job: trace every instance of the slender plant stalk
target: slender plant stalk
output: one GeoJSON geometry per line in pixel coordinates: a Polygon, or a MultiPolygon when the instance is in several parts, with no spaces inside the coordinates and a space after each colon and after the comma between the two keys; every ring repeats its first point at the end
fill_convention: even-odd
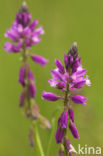
{"type": "MultiPolygon", "coordinates": [[[[37,122],[35,122],[34,131],[35,131],[34,134],[35,138],[33,139],[36,139],[37,148],[38,150],[37,149],[38,156],[44,156],[43,148],[42,147],[39,134],[37,124],[37,122]]],[[[28,77],[27,73],[28,75],[27,62],[27,56],[26,51],[25,44],[22,45],[24,45],[22,50],[23,52],[23,64],[25,64],[25,68],[26,72],[25,77],[27,87],[26,85],[27,88],[28,86],[28,77]]],[[[31,105],[31,103],[30,98],[28,92],[28,90],[26,90],[26,92],[29,108],[31,105]]]]}
{"type": "MultiPolygon", "coordinates": [[[[65,93],[65,95],[64,106],[68,107],[67,106],[68,102],[68,97],[69,91],[68,82],[67,85],[66,89],[67,87],[67,89],[65,93]]],[[[66,146],[65,145],[66,137],[64,135],[64,140],[63,138],[64,143],[64,147],[65,151],[64,150],[65,154],[64,152],[65,156],[68,156],[68,151],[66,146]]],[[[65,135],[68,135],[67,134],[67,129],[65,129],[65,135]]],[[[67,109],[67,108],[66,107],[66,109],[67,109]]]]}
{"type": "Polygon", "coordinates": [[[50,156],[50,153],[52,141],[54,134],[55,128],[55,124],[56,116],[59,111],[59,108],[57,108],[53,114],[52,123],[52,127],[49,140],[47,150],[46,156],[50,156]]]}
{"type": "Polygon", "coordinates": [[[35,131],[35,135],[33,136],[35,136],[34,140],[35,138],[37,148],[36,152],[39,153],[36,155],[41,156],[45,156],[44,153],[40,139],[39,133],[38,130],[37,123],[35,123],[34,126],[35,131]]]}

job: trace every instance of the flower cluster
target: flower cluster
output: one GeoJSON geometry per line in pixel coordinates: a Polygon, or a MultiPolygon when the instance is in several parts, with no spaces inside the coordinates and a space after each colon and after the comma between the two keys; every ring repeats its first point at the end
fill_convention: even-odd
{"type": "Polygon", "coordinates": [[[27,50],[31,48],[32,46],[33,45],[38,44],[41,40],[41,39],[40,35],[45,33],[41,25],[39,28],[36,28],[37,23],[38,25],[38,20],[31,21],[31,15],[28,10],[26,3],[23,3],[23,4],[19,12],[17,13],[15,22],[12,25],[11,29],[6,31],[5,36],[9,38],[13,43],[7,42],[5,44],[4,48],[7,52],[11,53],[15,53],[20,52],[22,56],[22,66],[19,73],[19,82],[22,86],[23,87],[23,91],[20,96],[20,100],[19,105],[23,110],[23,111],[26,115],[28,117],[32,120],[39,119],[43,125],[44,126],[47,128],[50,128],[50,125],[47,119],[40,115],[38,106],[36,104],[34,100],[36,93],[35,81],[34,76],[30,68],[27,60],[29,56],[35,63],[41,64],[39,65],[44,66],[45,66],[48,61],[48,60],[38,55],[35,55],[27,52],[27,50]]]}
{"type": "Polygon", "coordinates": [[[87,100],[88,99],[83,96],[74,94],[77,89],[82,88],[84,84],[90,86],[90,81],[88,78],[88,76],[85,76],[86,72],[86,69],[83,69],[81,63],[81,58],[79,58],[77,48],[77,43],[73,43],[67,55],[64,55],[64,60],[65,68],[60,61],[61,60],[55,60],[55,63],[57,68],[53,70],[51,70],[51,74],[53,78],[48,81],[50,83],[51,87],[54,87],[62,91],[63,92],[63,96],[57,96],[56,94],[48,92],[43,91],[43,96],[42,94],[43,99],[50,101],[56,101],[60,99],[63,100],[64,104],[64,108],[62,113],[59,119],[58,120],[58,125],[56,135],[56,142],[64,145],[65,151],[65,152],[70,154],[68,155],[72,155],[69,152],[70,147],[70,143],[67,136],[67,128],[69,127],[70,130],[74,138],[79,139],[79,135],[76,127],[74,121],[74,112],[72,108],[72,102],[79,104],[85,105],[87,100]],[[68,127],[68,123],[69,121],[69,125],[68,127]]]}
{"type": "Polygon", "coordinates": [[[6,42],[5,45],[5,50],[10,53],[15,52],[20,52],[23,46],[25,46],[26,49],[30,49],[32,46],[33,45],[38,44],[41,40],[41,39],[40,35],[45,33],[41,25],[39,28],[36,28],[37,24],[38,24],[38,20],[33,20],[35,21],[31,22],[31,15],[28,11],[28,9],[26,3],[23,3],[23,4],[19,12],[19,14],[18,12],[16,16],[16,20],[17,21],[13,22],[11,29],[6,31],[5,36],[6,37],[10,38],[14,43],[15,41],[15,44],[11,44],[10,42],[6,42]]]}

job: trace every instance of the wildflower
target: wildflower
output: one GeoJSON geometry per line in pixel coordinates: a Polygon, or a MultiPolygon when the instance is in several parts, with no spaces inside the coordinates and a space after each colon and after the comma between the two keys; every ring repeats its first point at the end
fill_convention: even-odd
{"type": "Polygon", "coordinates": [[[89,78],[88,80],[88,76],[85,76],[86,72],[87,72],[86,69],[83,68],[81,64],[81,58],[79,58],[78,53],[77,47],[77,43],[73,43],[68,53],[64,55],[64,60],[65,68],[62,64],[60,60],[55,60],[56,68],[57,69],[51,70],[52,79],[49,79],[48,81],[52,88],[53,87],[54,87],[62,91],[63,96],[59,96],[53,93],[48,93],[44,91],[43,92],[43,99],[50,101],[55,101],[61,99],[64,103],[64,107],[63,112],[58,120],[58,123],[56,135],[56,142],[64,145],[65,150],[66,152],[68,147],[68,153],[70,155],[72,154],[69,152],[70,148],[70,140],[69,142],[65,140],[68,140],[67,133],[67,126],[69,123],[69,128],[74,138],[79,139],[79,134],[75,125],[74,120],[74,112],[72,108],[72,103],[85,105],[87,100],[88,99],[83,96],[79,95],[74,95],[76,94],[76,90],[83,87],[86,83],[87,87],[91,85],[89,78]],[[75,91],[75,94],[74,93],[75,91]],[[67,145],[68,143],[68,146],[67,145]]]}
{"type": "MultiPolygon", "coordinates": [[[[23,90],[20,96],[20,100],[19,105],[23,110],[26,116],[31,119],[31,121],[35,120],[35,123],[37,119],[41,121],[44,121],[45,118],[44,127],[48,127],[48,129],[50,128],[50,124],[49,121],[40,114],[39,109],[35,102],[36,91],[34,75],[33,74],[28,63],[28,57],[36,63],[41,64],[39,65],[45,66],[48,61],[48,60],[40,56],[33,54],[27,52],[27,50],[31,48],[33,45],[38,44],[41,40],[41,35],[44,34],[44,31],[42,26],[41,26],[37,28],[36,27],[38,23],[38,20],[34,20],[32,23],[31,17],[32,17],[28,10],[26,3],[23,3],[23,4],[19,12],[17,13],[16,18],[11,27],[11,28],[6,31],[5,36],[6,37],[8,37],[12,42],[13,43],[7,42],[5,43],[4,48],[8,53],[21,53],[22,57],[22,65],[20,69],[18,82],[20,83],[23,89],[23,90]]],[[[31,130],[30,133],[29,138],[31,146],[33,146],[33,142],[32,140],[33,134],[33,130],[31,130]]]]}

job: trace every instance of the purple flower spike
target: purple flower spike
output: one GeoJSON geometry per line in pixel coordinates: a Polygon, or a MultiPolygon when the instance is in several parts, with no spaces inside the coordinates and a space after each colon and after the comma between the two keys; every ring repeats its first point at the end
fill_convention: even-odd
{"type": "Polygon", "coordinates": [[[37,63],[41,65],[41,66],[45,66],[48,61],[48,60],[40,56],[36,55],[31,55],[32,60],[37,63]]]}
{"type": "MultiPolygon", "coordinates": [[[[71,156],[72,154],[72,152],[70,150],[70,143],[68,140],[67,130],[68,119],[69,121],[69,128],[74,138],[78,139],[79,137],[79,135],[76,127],[74,123],[74,112],[72,108],[71,102],[73,101],[75,103],[85,105],[87,100],[88,99],[83,96],[77,95],[75,94],[78,92],[78,88],[82,88],[84,84],[85,84],[89,86],[91,85],[90,79],[89,81],[87,74],[85,77],[85,75],[87,71],[86,69],[82,68],[81,62],[81,58],[79,58],[77,46],[77,44],[78,43],[74,42],[71,47],[67,55],[64,55],[64,62],[65,66],[62,65],[61,61],[56,59],[55,61],[56,67],[56,69],[52,70],[51,71],[52,78],[48,80],[49,83],[51,87],[55,87],[57,89],[61,90],[62,92],[61,96],[59,96],[59,99],[63,101],[63,112],[58,120],[57,130],[56,135],[56,142],[62,144],[64,148],[63,151],[64,151],[63,156],[65,152],[67,155],[71,156]]],[[[55,101],[58,99],[57,95],[56,95],[52,93],[45,93],[44,91],[43,96],[44,96],[43,98],[49,101],[55,101]]],[[[59,153],[59,155],[62,155],[62,153],[59,153]]]]}
{"type": "Polygon", "coordinates": [[[63,135],[63,130],[60,128],[58,128],[56,132],[56,135],[55,136],[57,144],[60,143],[62,143],[63,135]]]}
{"type": "Polygon", "coordinates": [[[72,97],[72,101],[75,103],[79,104],[86,105],[87,98],[83,97],[85,96],[76,95],[72,97]]]}
{"type": "Polygon", "coordinates": [[[71,123],[69,124],[69,128],[72,134],[75,139],[79,139],[79,134],[77,129],[75,125],[71,123]]]}
{"type": "Polygon", "coordinates": [[[58,123],[61,127],[62,128],[67,128],[68,118],[68,113],[67,112],[63,112],[61,115],[60,120],[59,118],[58,123]]]}
{"type": "Polygon", "coordinates": [[[20,97],[20,101],[19,106],[22,107],[24,103],[26,96],[25,92],[24,92],[22,93],[21,93],[20,97]]]}
{"type": "Polygon", "coordinates": [[[50,92],[47,92],[43,91],[43,93],[42,98],[48,101],[56,101],[60,98],[55,94],[50,92]]]}
{"type": "MultiPolygon", "coordinates": [[[[45,33],[44,32],[42,25],[37,28],[36,27],[38,23],[38,20],[33,20],[33,23],[31,20],[32,15],[29,12],[28,8],[25,2],[23,4],[19,11],[16,15],[15,21],[13,23],[10,29],[7,29],[6,34],[5,32],[5,37],[9,38],[11,40],[11,44],[10,42],[6,42],[4,46],[5,51],[9,52],[10,53],[15,53],[19,52],[21,56],[21,60],[22,66],[20,69],[18,81],[21,85],[23,90],[20,96],[19,106],[22,107],[23,112],[28,119],[30,119],[32,126],[32,127],[30,130],[29,137],[29,141],[31,146],[34,146],[34,129],[33,120],[38,120],[37,124],[38,123],[40,126],[40,121],[46,129],[50,129],[52,127],[51,126],[48,120],[40,114],[38,106],[37,106],[34,97],[35,99],[36,94],[35,81],[34,76],[32,72],[28,63],[28,58],[31,57],[33,61],[41,65],[41,66],[45,66],[48,61],[48,60],[40,56],[29,53],[28,51],[33,45],[37,44],[42,40],[41,35],[45,33]]],[[[55,100],[56,97],[51,97],[51,100],[55,100]]]]}
{"type": "Polygon", "coordinates": [[[34,84],[32,83],[31,83],[28,88],[29,93],[32,98],[35,98],[36,94],[36,89],[34,84]]]}
{"type": "Polygon", "coordinates": [[[69,115],[69,119],[73,122],[74,122],[74,112],[72,108],[69,108],[69,112],[68,110],[69,115]]]}
{"type": "Polygon", "coordinates": [[[65,71],[63,66],[61,62],[59,61],[61,60],[55,60],[55,63],[57,67],[58,68],[60,73],[63,74],[64,74],[65,71]]]}

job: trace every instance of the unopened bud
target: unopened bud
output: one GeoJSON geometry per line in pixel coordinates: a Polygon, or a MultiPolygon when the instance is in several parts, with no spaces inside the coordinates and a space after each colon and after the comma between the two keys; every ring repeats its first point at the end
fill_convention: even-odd
{"type": "Polygon", "coordinates": [[[34,131],[32,126],[30,127],[29,136],[29,143],[32,148],[34,145],[34,131]]]}
{"type": "Polygon", "coordinates": [[[43,127],[45,129],[51,129],[51,125],[49,121],[45,118],[45,117],[41,116],[40,115],[39,120],[41,127],[43,127]]]}
{"type": "Polygon", "coordinates": [[[31,110],[33,119],[37,119],[39,115],[39,108],[38,107],[34,102],[31,107],[31,110]]]}

